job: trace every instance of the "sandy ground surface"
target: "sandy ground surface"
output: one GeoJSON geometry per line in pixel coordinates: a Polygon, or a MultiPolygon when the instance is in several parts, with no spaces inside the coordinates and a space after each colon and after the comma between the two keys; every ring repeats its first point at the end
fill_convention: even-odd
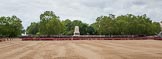
{"type": "Polygon", "coordinates": [[[150,40],[93,40],[69,41],[25,41],[15,40],[17,41],[12,41],[0,42],[0,59],[162,59],[162,41],[150,40]]]}

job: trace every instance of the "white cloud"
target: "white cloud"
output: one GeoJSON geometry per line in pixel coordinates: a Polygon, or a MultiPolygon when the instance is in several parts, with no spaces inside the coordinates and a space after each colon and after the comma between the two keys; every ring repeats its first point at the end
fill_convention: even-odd
{"type": "Polygon", "coordinates": [[[161,21],[162,17],[161,18],[162,12],[161,14],[162,10],[162,1],[160,0],[9,0],[11,1],[5,0],[0,0],[1,1],[0,6],[0,16],[10,16],[15,15],[19,17],[23,22],[23,25],[25,28],[30,25],[31,22],[35,22],[39,21],[39,15],[45,11],[47,10],[54,11],[56,15],[60,16],[60,18],[64,20],[65,19],[80,20],[87,23],[93,23],[97,17],[103,15],[107,15],[111,13],[116,15],[120,15],[129,13],[137,15],[147,14],[153,21],[161,21]]]}

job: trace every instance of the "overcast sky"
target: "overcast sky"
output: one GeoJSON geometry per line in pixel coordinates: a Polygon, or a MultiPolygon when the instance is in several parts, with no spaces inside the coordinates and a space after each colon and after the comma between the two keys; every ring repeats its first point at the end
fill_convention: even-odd
{"type": "Polygon", "coordinates": [[[156,21],[158,22],[162,20],[162,0],[0,0],[0,16],[10,16],[15,15],[23,21],[23,24],[24,28],[25,28],[30,25],[31,22],[38,22],[39,20],[39,15],[45,11],[54,11],[56,15],[60,17],[62,20],[69,19],[76,20],[80,20],[87,23],[91,23],[95,22],[95,20],[98,16],[105,15],[113,14],[118,15],[133,14],[137,15],[148,14],[146,15],[152,19],[150,20],[156,21]]]}

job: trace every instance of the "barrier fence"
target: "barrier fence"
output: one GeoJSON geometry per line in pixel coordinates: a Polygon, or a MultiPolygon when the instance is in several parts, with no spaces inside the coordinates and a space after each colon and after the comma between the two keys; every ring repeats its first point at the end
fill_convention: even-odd
{"type": "Polygon", "coordinates": [[[21,37],[23,41],[34,40],[32,41],[46,40],[151,40],[149,39],[154,40],[162,40],[162,38],[156,36],[152,36],[138,35],[82,35],[78,36],[68,35],[38,35],[40,36],[36,35],[32,35],[30,36],[23,36],[21,37]]]}
{"type": "MultiPolygon", "coordinates": [[[[78,36],[68,35],[30,35],[26,36],[23,36],[19,37],[23,40],[21,41],[38,41],[42,40],[40,41],[44,40],[42,41],[49,40],[162,40],[162,38],[161,38],[157,36],[152,36],[138,35],[82,35],[78,36]]],[[[6,37],[0,37],[0,42],[5,41],[7,41],[14,40],[14,39],[6,37]]]]}

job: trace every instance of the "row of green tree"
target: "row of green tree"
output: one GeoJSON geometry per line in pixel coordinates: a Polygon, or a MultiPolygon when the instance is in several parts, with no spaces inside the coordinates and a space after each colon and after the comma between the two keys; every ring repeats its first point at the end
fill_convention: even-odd
{"type": "Polygon", "coordinates": [[[161,30],[160,25],[161,24],[157,22],[153,22],[150,20],[151,19],[147,17],[146,14],[140,16],[136,16],[131,14],[123,15],[115,17],[116,16],[111,14],[108,16],[102,16],[97,18],[95,23],[92,24],[93,28],[94,27],[98,34],[111,35],[153,35],[158,34],[161,30]]]}
{"type": "MultiPolygon", "coordinates": [[[[161,29],[160,26],[161,25],[157,22],[152,22],[145,14],[143,15],[137,16],[130,14],[125,15],[117,16],[111,14],[108,16],[101,16],[96,19],[96,20],[97,21],[92,24],[83,23],[83,22],[78,20],[74,20],[72,21],[68,19],[61,21],[59,17],[55,15],[53,11],[47,11],[40,15],[40,21],[38,22],[32,22],[30,26],[26,29],[27,34],[34,35],[73,35],[74,29],[75,26],[79,26],[80,30],[80,34],[85,35],[154,35],[159,33],[161,29]]],[[[17,36],[21,35],[23,31],[22,28],[23,30],[22,22],[19,18],[15,16],[7,17],[2,16],[1,18],[0,16],[0,36],[14,37],[17,36]]]]}
{"type": "MultiPolygon", "coordinates": [[[[55,13],[51,11],[48,11],[44,12],[44,13],[40,15],[40,22],[32,22],[30,26],[28,27],[26,31],[28,33],[26,34],[33,35],[72,35],[74,31],[74,27],[77,26],[81,27],[80,28],[80,34],[84,35],[86,34],[90,34],[88,33],[92,34],[90,31],[93,31],[94,30],[93,27],[92,27],[87,24],[82,22],[83,21],[76,20],[72,21],[68,19],[64,20],[65,21],[60,21],[59,17],[54,14],[55,13]]],[[[93,35],[94,34],[96,33],[93,33],[93,35]]]]}
{"type": "Polygon", "coordinates": [[[79,26],[80,30],[80,34],[85,35],[153,35],[157,34],[161,31],[160,24],[158,22],[154,22],[150,20],[151,19],[147,17],[146,14],[142,15],[135,16],[135,15],[130,14],[118,16],[111,14],[108,16],[101,16],[96,19],[96,20],[97,21],[92,24],[88,24],[81,22],[83,21],[76,20],[72,21],[68,19],[61,21],[59,17],[55,15],[53,11],[47,11],[40,15],[40,22],[32,22],[30,26],[26,29],[27,34],[34,35],[72,35],[74,31],[74,27],[77,26],[79,26]]]}
{"type": "Polygon", "coordinates": [[[16,16],[6,17],[2,16],[1,18],[0,16],[0,37],[4,36],[5,37],[13,37],[20,36],[23,31],[23,29],[22,31],[23,27],[21,23],[22,21],[18,18],[16,16]]]}

